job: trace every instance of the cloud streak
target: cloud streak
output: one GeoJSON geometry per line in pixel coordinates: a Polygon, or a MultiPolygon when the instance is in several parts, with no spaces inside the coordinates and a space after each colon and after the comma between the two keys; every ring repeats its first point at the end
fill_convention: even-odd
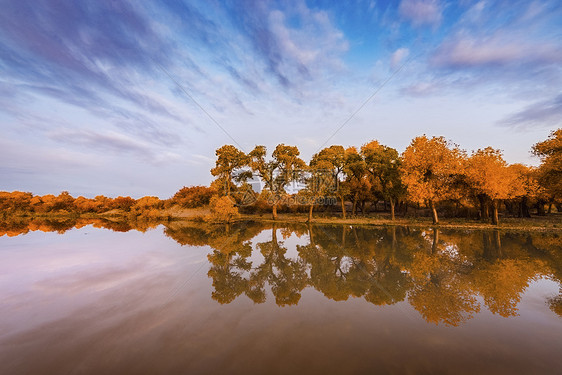
{"type": "Polygon", "coordinates": [[[562,126],[562,94],[550,99],[537,102],[527,107],[521,111],[510,116],[500,121],[500,125],[518,128],[539,127],[545,128],[562,126]]]}
{"type": "Polygon", "coordinates": [[[442,17],[442,11],[438,0],[402,0],[399,6],[399,14],[404,18],[410,21],[415,26],[433,25],[434,26],[440,24],[442,17]]]}

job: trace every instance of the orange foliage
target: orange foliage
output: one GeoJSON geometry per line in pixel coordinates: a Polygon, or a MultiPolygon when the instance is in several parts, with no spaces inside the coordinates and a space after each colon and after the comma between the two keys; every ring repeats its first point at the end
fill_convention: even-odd
{"type": "Polygon", "coordinates": [[[184,187],[177,192],[175,194],[170,200],[174,203],[179,205],[185,208],[191,208],[200,207],[209,204],[212,196],[217,193],[215,189],[203,186],[193,186],[191,187],[184,187]]]}
{"type": "Polygon", "coordinates": [[[209,219],[213,221],[230,222],[234,219],[239,217],[238,209],[235,205],[233,199],[227,196],[220,197],[214,196],[210,202],[211,215],[210,215],[209,219]]]}

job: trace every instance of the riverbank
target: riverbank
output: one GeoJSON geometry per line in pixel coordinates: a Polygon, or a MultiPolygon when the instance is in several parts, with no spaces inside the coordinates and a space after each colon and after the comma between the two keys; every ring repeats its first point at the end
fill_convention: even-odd
{"type": "MultiPolygon", "coordinates": [[[[530,218],[500,218],[500,224],[496,226],[488,222],[462,218],[441,218],[438,225],[433,225],[430,217],[399,217],[394,220],[390,220],[390,215],[386,213],[373,213],[366,216],[349,217],[345,219],[335,216],[328,216],[320,213],[313,217],[312,224],[358,225],[373,226],[399,226],[452,228],[511,230],[525,230],[562,231],[562,214],[556,213],[543,216],[534,216],[530,218]]],[[[202,222],[209,213],[209,208],[201,208],[187,209],[174,207],[163,210],[159,210],[149,215],[132,215],[127,212],[119,210],[113,210],[102,213],[85,213],[81,214],[70,212],[42,213],[42,214],[30,212],[4,216],[3,221],[34,219],[51,220],[59,221],[71,219],[103,219],[117,222],[122,221],[193,221],[202,222]]],[[[280,213],[276,222],[307,223],[307,216],[303,214],[289,213],[280,213]]],[[[255,214],[243,214],[234,221],[248,221],[275,222],[269,213],[257,213],[255,214]]]]}
{"type": "MultiPolygon", "coordinates": [[[[467,219],[465,218],[441,218],[439,224],[433,226],[432,219],[428,217],[406,218],[398,218],[391,220],[389,215],[382,213],[378,213],[363,217],[354,217],[344,219],[340,217],[322,217],[324,216],[313,217],[312,224],[334,224],[357,225],[382,226],[406,226],[423,227],[434,226],[442,228],[492,229],[521,230],[535,230],[562,231],[562,214],[552,214],[545,216],[536,216],[529,218],[501,218],[499,225],[494,225],[488,222],[467,219]]],[[[304,215],[286,214],[279,214],[277,222],[297,222],[306,223],[308,218],[304,215]]],[[[249,220],[270,222],[274,222],[270,215],[242,215],[240,220],[249,220]]]]}

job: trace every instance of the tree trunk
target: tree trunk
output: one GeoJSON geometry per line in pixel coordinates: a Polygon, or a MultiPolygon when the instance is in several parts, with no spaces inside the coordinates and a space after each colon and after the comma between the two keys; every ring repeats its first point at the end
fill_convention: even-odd
{"type": "Polygon", "coordinates": [[[277,203],[273,204],[272,209],[272,216],[273,220],[277,220],[277,204],[275,204],[277,203]]]}
{"type": "Polygon", "coordinates": [[[432,214],[433,224],[434,225],[438,224],[438,217],[436,208],[433,200],[429,200],[429,203],[432,214]]]}
{"type": "Polygon", "coordinates": [[[523,196],[522,200],[521,201],[521,209],[522,217],[527,217],[527,218],[531,217],[528,205],[528,200],[527,196],[523,196]]]}
{"type": "Polygon", "coordinates": [[[308,220],[308,222],[311,222],[312,220],[313,209],[314,205],[310,204],[312,205],[309,205],[308,220]]]}
{"type": "Polygon", "coordinates": [[[499,200],[495,199],[491,201],[493,202],[492,203],[493,210],[492,223],[494,225],[498,225],[499,223],[498,216],[498,212],[499,200]]]}
{"type": "Polygon", "coordinates": [[[354,198],[352,206],[352,212],[351,210],[352,216],[356,216],[357,202],[356,198],[355,200],[354,198]]]}
{"type": "Polygon", "coordinates": [[[272,229],[272,241],[275,248],[278,248],[277,233],[277,228],[276,224],[273,224],[272,229]]]}
{"type": "Polygon", "coordinates": [[[343,219],[346,219],[346,213],[345,200],[342,196],[341,203],[342,213],[343,219]]]}
{"type": "Polygon", "coordinates": [[[433,237],[432,250],[432,254],[435,254],[438,248],[439,236],[439,229],[437,228],[433,228],[433,237]]]}
{"type": "Polygon", "coordinates": [[[504,202],[507,212],[508,212],[510,216],[515,216],[514,203],[513,201],[506,201],[504,202]]]}
{"type": "Polygon", "coordinates": [[[482,220],[486,220],[489,218],[488,203],[485,195],[481,194],[477,196],[480,204],[480,219],[482,220]]]}
{"type": "Polygon", "coordinates": [[[390,207],[391,219],[393,222],[395,219],[395,202],[393,198],[391,198],[389,199],[390,203],[390,207]]]}
{"type": "Polygon", "coordinates": [[[545,201],[541,199],[541,200],[538,201],[536,205],[537,210],[537,214],[540,216],[545,216],[546,214],[544,207],[545,201]]]}
{"type": "Polygon", "coordinates": [[[501,250],[502,250],[500,233],[499,230],[494,230],[494,238],[495,246],[497,251],[497,255],[500,259],[501,257],[501,250]]]}

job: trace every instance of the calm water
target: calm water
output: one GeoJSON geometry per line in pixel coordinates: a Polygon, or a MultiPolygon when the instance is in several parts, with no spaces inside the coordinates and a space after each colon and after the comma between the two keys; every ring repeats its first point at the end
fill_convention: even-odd
{"type": "Polygon", "coordinates": [[[538,233],[345,226],[263,224],[251,223],[214,227],[174,222],[166,224],[95,222],[4,223],[0,225],[0,374],[168,374],[405,373],[523,373],[552,374],[562,372],[562,237],[560,233],[538,233]]]}

